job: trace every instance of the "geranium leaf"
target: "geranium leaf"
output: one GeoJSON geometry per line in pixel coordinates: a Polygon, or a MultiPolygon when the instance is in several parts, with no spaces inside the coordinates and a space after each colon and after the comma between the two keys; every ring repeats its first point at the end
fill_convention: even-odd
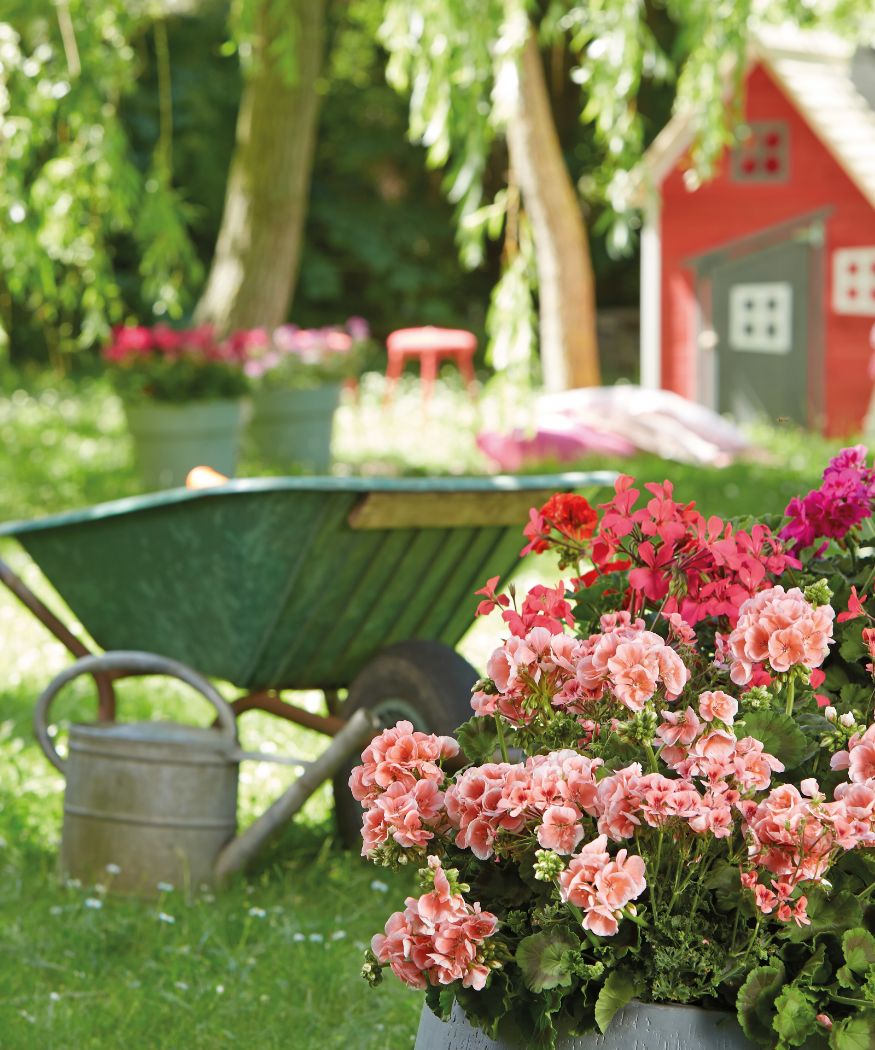
{"type": "Polygon", "coordinates": [[[836,973],[836,979],[841,986],[847,989],[855,989],[858,983],[853,971],[846,965],[839,968],[836,973]]]}
{"type": "Polygon", "coordinates": [[[829,1044],[831,1050],[870,1050],[875,1044],[875,1012],[867,1011],[844,1020],[835,1026],[832,1031],[829,1044]]]}
{"type": "Polygon", "coordinates": [[[842,891],[829,897],[821,887],[813,886],[808,893],[807,914],[810,920],[810,925],[801,927],[793,926],[787,928],[787,939],[794,942],[800,942],[811,938],[820,933],[833,933],[858,926],[862,921],[862,908],[856,896],[851,891],[842,891]]]}
{"type": "Polygon", "coordinates": [[[776,1016],[773,1021],[773,1028],[789,1046],[801,1046],[817,1026],[815,1009],[799,987],[791,985],[785,988],[775,1001],[776,1016]]]}
{"type": "Polygon", "coordinates": [[[559,928],[546,932],[538,933],[525,938],[518,945],[515,960],[522,973],[525,984],[532,991],[537,993],[557,987],[569,987],[572,980],[573,959],[571,953],[580,946],[579,940],[565,928],[559,928]]]}
{"type": "Polygon", "coordinates": [[[791,716],[773,711],[754,711],[744,717],[745,735],[752,736],[763,743],[765,751],[777,757],[790,770],[804,758],[808,745],[808,741],[791,716]]]}
{"type": "Polygon", "coordinates": [[[842,945],[845,961],[848,968],[858,974],[863,975],[875,964],[875,939],[869,931],[861,926],[847,931],[844,935],[842,945]]]}
{"type": "Polygon", "coordinates": [[[485,989],[479,990],[455,986],[455,996],[470,1023],[482,1029],[489,1038],[497,1039],[499,1025],[502,1019],[511,1009],[509,982],[506,974],[500,970],[493,970],[485,989]]]}
{"type": "Polygon", "coordinates": [[[856,683],[848,683],[840,689],[840,699],[843,706],[847,708],[851,708],[855,707],[864,709],[868,708],[870,699],[872,692],[871,685],[867,686],[856,683]]]}
{"type": "Polygon", "coordinates": [[[799,980],[809,985],[823,982],[828,979],[832,968],[826,960],[825,946],[821,942],[816,948],[804,965],[799,969],[799,980]]]}
{"type": "Polygon", "coordinates": [[[478,765],[492,760],[498,748],[498,740],[494,720],[490,717],[475,716],[460,726],[456,731],[455,736],[467,762],[478,765]]]}
{"type": "Polygon", "coordinates": [[[738,907],[741,891],[740,872],[738,866],[722,861],[714,865],[705,883],[705,887],[714,892],[715,897],[718,907],[724,910],[731,910],[738,907]]]}
{"type": "Polygon", "coordinates": [[[773,1039],[772,1028],[772,1018],[774,1014],[775,1001],[784,982],[785,971],[782,963],[775,962],[770,965],[757,967],[751,971],[738,993],[737,1000],[738,1020],[744,1032],[751,1040],[766,1043],[773,1039]]]}
{"type": "Polygon", "coordinates": [[[851,628],[845,630],[839,646],[839,651],[842,659],[850,663],[855,663],[861,659],[866,655],[868,651],[862,640],[861,630],[858,623],[854,623],[851,628]]]}
{"type": "Polygon", "coordinates": [[[619,970],[615,970],[611,973],[600,991],[595,1008],[595,1018],[600,1031],[605,1033],[616,1012],[629,1003],[637,991],[637,985],[635,981],[630,975],[619,970]]]}

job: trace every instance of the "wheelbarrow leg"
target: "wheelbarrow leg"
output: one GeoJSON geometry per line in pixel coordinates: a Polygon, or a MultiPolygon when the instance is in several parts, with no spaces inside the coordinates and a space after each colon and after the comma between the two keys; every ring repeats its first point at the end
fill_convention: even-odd
{"type": "Polygon", "coordinates": [[[216,866],[216,880],[220,884],[244,867],[267,841],[275,835],[303,806],[316,789],[326,780],[331,779],[357,749],[372,736],[377,726],[377,720],[368,711],[358,710],[319,758],[306,768],[300,777],[244,832],[230,843],[221,853],[216,866]]]}
{"type": "MultiPolygon", "coordinates": [[[[42,602],[12,570],[4,561],[0,558],[0,580],[33,614],[68,650],[77,659],[94,654],[70,630],[51,609],[42,602]]],[[[111,676],[99,673],[94,675],[98,696],[98,716],[101,721],[115,721],[116,701],[111,676]]]]}
{"type": "Polygon", "coordinates": [[[312,713],[283,700],[279,694],[271,691],[263,691],[242,696],[230,704],[237,716],[248,710],[260,710],[329,736],[336,736],[347,724],[346,720],[333,714],[325,716],[312,713]]]}

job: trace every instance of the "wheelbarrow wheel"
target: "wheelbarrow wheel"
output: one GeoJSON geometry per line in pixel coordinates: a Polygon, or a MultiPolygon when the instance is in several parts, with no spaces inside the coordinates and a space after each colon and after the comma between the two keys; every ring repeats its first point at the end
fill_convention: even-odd
{"type": "MultiPolygon", "coordinates": [[[[467,661],[448,646],[433,641],[413,640],[391,646],[381,651],[358,675],[352,684],[342,714],[348,718],[359,708],[366,708],[377,716],[381,725],[388,728],[400,720],[409,720],[416,730],[451,736],[459,725],[471,717],[471,690],[479,675],[467,661]]],[[[335,811],[338,830],[342,843],[351,848],[361,849],[362,808],[350,793],[348,782],[350,773],[359,760],[357,754],[334,778],[335,811]]]]}

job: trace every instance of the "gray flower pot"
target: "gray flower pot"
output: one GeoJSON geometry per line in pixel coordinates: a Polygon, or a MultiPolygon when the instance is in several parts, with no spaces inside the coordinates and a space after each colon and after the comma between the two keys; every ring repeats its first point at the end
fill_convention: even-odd
{"type": "MultiPolygon", "coordinates": [[[[617,1012],[605,1035],[596,1033],[574,1038],[560,1038],[556,1050],[756,1050],[755,1046],[745,1037],[733,1015],[689,1006],[643,1004],[634,1002],[617,1012]]],[[[504,1026],[499,1043],[489,1039],[479,1030],[469,1025],[461,1008],[456,1003],[451,1021],[443,1023],[424,1005],[414,1050],[528,1050],[528,1044],[510,1025],[504,1026]]]]}
{"type": "Polygon", "coordinates": [[[234,475],[243,417],[243,402],[239,400],[212,400],[180,403],[144,402],[124,405],[129,430],[133,439],[137,463],[144,482],[149,489],[184,486],[187,473],[195,466],[204,465],[229,476],[234,475]]]}
{"type": "Polygon", "coordinates": [[[341,384],[326,384],[321,386],[304,389],[282,389],[257,391],[253,398],[253,416],[251,431],[260,455],[264,460],[282,467],[301,466],[319,473],[328,473],[331,461],[331,443],[334,414],[339,402],[341,391],[341,384]]]}

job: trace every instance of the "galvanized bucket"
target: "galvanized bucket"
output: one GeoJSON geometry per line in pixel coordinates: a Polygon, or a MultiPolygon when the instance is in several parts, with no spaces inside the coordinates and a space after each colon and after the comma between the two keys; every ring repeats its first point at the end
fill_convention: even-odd
{"type": "MultiPolygon", "coordinates": [[[[745,1036],[733,1015],[689,1006],[645,1004],[633,1002],[616,1013],[605,1034],[595,1033],[579,1037],[560,1037],[556,1050],[757,1050],[745,1036]]],[[[469,1024],[462,1009],[456,1003],[450,1021],[444,1024],[424,1005],[414,1050],[528,1050],[529,1045],[512,1025],[504,1025],[498,1043],[469,1024]]]]}
{"type": "Polygon", "coordinates": [[[356,712],[320,757],[313,762],[239,750],[234,711],[205,679],[183,664],[152,654],[124,651],[84,657],[56,677],[37,701],[34,717],[35,734],[49,760],[67,777],[60,862],[63,875],[91,884],[108,883],[113,890],[154,897],[167,884],[189,892],[227,876],[243,867],[257,851],[302,805],[319,784],[336,773],[350,755],[374,731],[367,712],[356,712]],[[68,758],[60,757],[48,729],[49,708],[61,688],[81,674],[113,675],[154,674],[176,677],[200,692],[217,710],[217,728],[198,728],[163,722],[77,724],[70,727],[68,758]],[[299,766],[305,771],[239,838],[235,836],[239,761],[247,758],[299,766]]]}

